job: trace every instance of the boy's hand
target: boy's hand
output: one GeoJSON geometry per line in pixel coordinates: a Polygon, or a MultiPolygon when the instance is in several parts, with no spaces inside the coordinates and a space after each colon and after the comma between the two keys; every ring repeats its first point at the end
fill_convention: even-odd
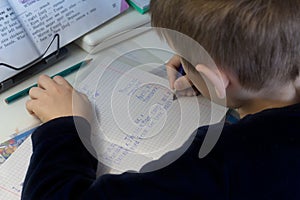
{"type": "Polygon", "coordinates": [[[188,78],[187,75],[186,75],[179,77],[178,76],[179,70],[181,63],[180,57],[178,55],[174,55],[166,64],[166,65],[168,77],[170,88],[174,90],[175,89],[177,94],[184,96],[195,96],[199,94],[198,90],[196,90],[192,83],[188,78]]]}
{"type": "Polygon", "coordinates": [[[74,90],[72,86],[63,78],[59,76],[57,76],[52,79],[49,76],[43,75],[39,77],[38,83],[38,87],[33,87],[29,92],[31,99],[27,101],[26,106],[28,112],[34,115],[39,118],[42,122],[46,122],[53,119],[60,117],[67,116],[81,116],[90,121],[91,106],[86,96],[74,90]]]}

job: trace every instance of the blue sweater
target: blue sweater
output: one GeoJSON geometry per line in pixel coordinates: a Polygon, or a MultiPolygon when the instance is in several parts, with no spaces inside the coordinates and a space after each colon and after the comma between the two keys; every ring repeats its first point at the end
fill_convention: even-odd
{"type": "MultiPolygon", "coordinates": [[[[22,193],[22,200],[41,200],[45,199],[54,200],[58,199],[67,200],[84,199],[88,200],[101,199],[200,199],[206,200],[211,199],[290,199],[300,199],[300,104],[282,108],[266,110],[253,115],[249,115],[242,119],[238,123],[225,126],[215,147],[205,158],[199,159],[198,154],[206,132],[206,127],[199,128],[198,132],[189,149],[178,159],[166,167],[156,171],[144,173],[124,173],[120,175],[104,175],[96,179],[97,161],[83,146],[76,131],[72,117],[58,118],[47,123],[38,128],[32,135],[33,147],[33,152],[22,193]]],[[[89,124],[83,119],[79,119],[81,126],[88,128],[89,124]]]]}

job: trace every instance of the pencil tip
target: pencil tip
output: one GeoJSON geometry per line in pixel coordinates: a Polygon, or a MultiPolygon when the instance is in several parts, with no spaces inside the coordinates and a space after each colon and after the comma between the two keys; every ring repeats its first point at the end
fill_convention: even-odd
{"type": "Polygon", "coordinates": [[[92,58],[90,59],[85,60],[86,64],[90,63],[93,59],[92,58]]]}
{"type": "Polygon", "coordinates": [[[176,94],[173,94],[173,101],[177,100],[177,98],[176,94]]]}

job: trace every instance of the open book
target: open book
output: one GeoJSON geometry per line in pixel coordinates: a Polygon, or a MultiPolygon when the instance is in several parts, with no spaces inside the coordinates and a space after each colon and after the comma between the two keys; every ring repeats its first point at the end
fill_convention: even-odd
{"type": "Polygon", "coordinates": [[[15,75],[35,64],[64,46],[124,11],[129,7],[125,0],[76,0],[72,1],[62,0],[0,0],[0,80],[0,92],[7,87],[7,84],[11,84],[11,81],[5,82],[15,75]]]}

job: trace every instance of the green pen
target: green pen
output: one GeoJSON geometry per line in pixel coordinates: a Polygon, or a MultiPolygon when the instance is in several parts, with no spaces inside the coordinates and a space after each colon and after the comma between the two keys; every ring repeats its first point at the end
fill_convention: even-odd
{"type": "MultiPolygon", "coordinates": [[[[92,59],[87,59],[89,60],[85,60],[70,67],[50,77],[52,78],[56,76],[60,76],[64,77],[80,69],[80,67],[86,65],[92,61],[92,59]]],[[[19,99],[28,95],[31,88],[36,87],[39,85],[35,84],[33,85],[32,85],[19,92],[16,93],[6,98],[5,101],[8,105],[9,104],[19,99]]]]}

